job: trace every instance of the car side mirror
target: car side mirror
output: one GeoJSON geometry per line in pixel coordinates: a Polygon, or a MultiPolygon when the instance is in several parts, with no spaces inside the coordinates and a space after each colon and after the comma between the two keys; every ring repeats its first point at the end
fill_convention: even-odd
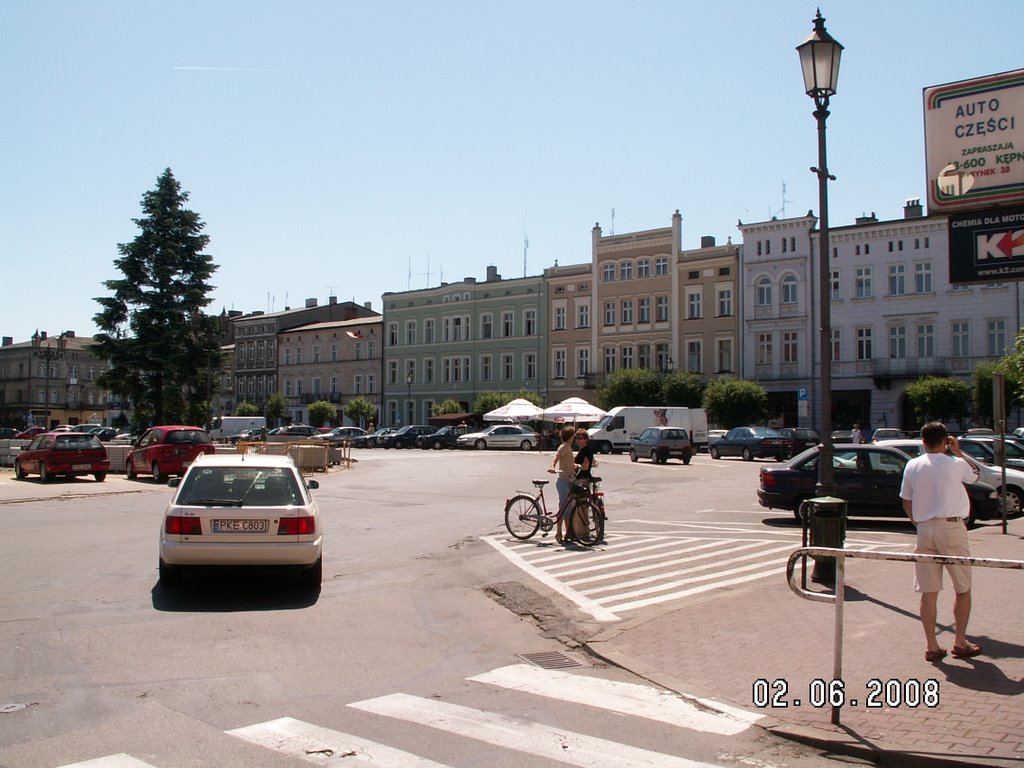
{"type": "Polygon", "coordinates": [[[315,490],[319,489],[319,484],[317,480],[309,479],[306,484],[308,489],[315,490]]]}
{"type": "Polygon", "coordinates": [[[181,481],[181,477],[170,477],[167,482],[168,487],[174,488],[178,487],[181,481]]]}

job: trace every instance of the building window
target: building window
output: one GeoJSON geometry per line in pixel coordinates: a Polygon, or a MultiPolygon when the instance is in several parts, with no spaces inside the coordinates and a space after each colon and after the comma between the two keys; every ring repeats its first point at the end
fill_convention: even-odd
{"type": "Polygon", "coordinates": [[[525,378],[531,381],[535,380],[537,377],[537,356],[533,353],[527,353],[524,360],[525,368],[525,378]]]}
{"type": "Polygon", "coordinates": [[[291,347],[285,347],[283,353],[283,365],[291,365],[291,347]]]}
{"type": "Polygon", "coordinates": [[[699,290],[695,291],[691,290],[687,292],[687,319],[700,319],[702,315],[702,310],[701,305],[702,295],[699,290]]]}
{"type": "Polygon", "coordinates": [[[628,280],[632,279],[633,267],[633,263],[630,261],[624,261],[620,266],[620,280],[628,280]]]}
{"type": "Polygon", "coordinates": [[[607,374],[613,373],[616,369],[616,350],[613,348],[608,348],[604,350],[604,372],[607,374]]]}
{"type": "Polygon", "coordinates": [[[656,299],[656,322],[667,322],[669,319],[669,303],[668,296],[658,296],[656,299]]]}
{"type": "Polygon", "coordinates": [[[312,347],[313,362],[317,363],[321,362],[321,346],[318,344],[314,344],[312,347]]]}
{"type": "Polygon", "coordinates": [[[339,356],[339,349],[337,343],[332,343],[330,346],[330,362],[338,362],[339,356]]]}
{"type": "Polygon", "coordinates": [[[315,396],[319,396],[321,392],[321,381],[320,377],[313,377],[311,380],[311,388],[312,392],[315,396]]]}
{"type": "Polygon", "coordinates": [[[577,328],[582,329],[589,328],[589,304],[585,303],[582,303],[577,306],[577,328]]]}
{"type": "Polygon", "coordinates": [[[512,354],[503,354],[501,358],[502,370],[502,378],[506,380],[511,380],[514,376],[514,362],[512,354]]]}
{"type": "Polygon", "coordinates": [[[638,345],[638,366],[643,369],[649,369],[651,366],[651,345],[646,343],[642,343],[638,345]]]}
{"type": "Polygon", "coordinates": [[[889,264],[889,294],[892,296],[898,296],[905,295],[906,291],[906,283],[905,266],[902,264],[889,264]]]}
{"type": "Polygon", "coordinates": [[[841,296],[840,285],[840,272],[837,268],[836,270],[831,270],[830,291],[830,298],[834,301],[840,300],[841,296]]]}
{"type": "Polygon", "coordinates": [[[731,339],[720,339],[716,341],[717,351],[717,373],[727,373],[732,372],[733,368],[732,359],[732,352],[733,348],[731,339]]]}
{"type": "Polygon", "coordinates": [[[687,370],[694,373],[703,373],[702,362],[702,341],[697,340],[687,342],[687,355],[686,360],[687,370]]]}
{"type": "Polygon", "coordinates": [[[669,269],[669,262],[668,257],[662,256],[655,259],[655,272],[656,276],[664,276],[668,275],[669,269]]]}
{"type": "Polygon", "coordinates": [[[424,383],[433,383],[435,375],[434,370],[434,360],[431,358],[426,358],[423,362],[424,383]]]}
{"type": "Polygon", "coordinates": [[[649,297],[643,297],[638,300],[638,323],[644,324],[650,322],[650,313],[651,303],[649,297]]]}
{"type": "Polygon", "coordinates": [[[763,307],[772,305],[772,286],[769,277],[761,277],[756,284],[756,299],[757,305],[763,307]]]}
{"type": "Polygon", "coordinates": [[[634,355],[635,349],[631,346],[621,348],[621,369],[630,369],[634,367],[634,355]]]}
{"type": "Polygon", "coordinates": [[[480,357],[480,375],[481,381],[490,381],[492,377],[492,359],[490,355],[485,355],[480,357]]]}
{"type": "Polygon", "coordinates": [[[889,329],[889,357],[895,359],[903,359],[907,357],[906,340],[906,330],[905,326],[891,326],[889,329]]]}
{"type": "Polygon", "coordinates": [[[566,309],[563,305],[555,308],[554,319],[554,330],[566,330],[566,309]]]}
{"type": "Polygon", "coordinates": [[[525,335],[528,336],[535,336],[537,333],[537,314],[536,310],[530,309],[525,311],[524,317],[525,335]]]}
{"type": "Polygon", "coordinates": [[[394,322],[388,324],[388,346],[396,346],[398,343],[398,323],[394,322]]]}
{"type": "Polygon", "coordinates": [[[367,394],[374,394],[376,391],[376,374],[367,374],[367,394]]]}
{"type": "Polygon", "coordinates": [[[556,379],[564,379],[566,376],[566,350],[562,349],[555,349],[553,356],[553,377],[556,379]]]}
{"type": "Polygon", "coordinates": [[[1006,354],[1006,325],[1005,320],[989,320],[987,323],[987,354],[990,356],[1002,356],[1006,354]]]}
{"type": "MultiPolygon", "coordinates": [[[[332,395],[336,395],[339,393],[338,386],[338,380],[337,376],[332,376],[329,378],[330,394],[332,395]]],[[[262,380],[261,382],[260,389],[262,389],[262,380]]]]}
{"type": "Polygon", "coordinates": [[[858,267],[856,270],[855,287],[855,294],[856,298],[867,298],[872,296],[872,276],[870,267],[858,267]]]}
{"type": "Polygon", "coordinates": [[[872,329],[869,327],[856,328],[857,360],[866,361],[871,360],[873,355],[872,348],[872,329]]]}
{"type": "Polygon", "coordinates": [[[602,282],[613,282],[615,279],[615,264],[610,262],[604,264],[602,268],[602,282]]]}
{"type": "Polygon", "coordinates": [[[917,339],[917,356],[920,358],[930,358],[935,356],[934,331],[934,325],[931,323],[922,323],[917,325],[916,333],[917,339]]]}
{"type": "Polygon", "coordinates": [[[932,293],[933,289],[932,284],[932,266],[931,262],[923,262],[914,264],[915,278],[915,291],[920,294],[923,293],[932,293]]]}
{"type": "Polygon", "coordinates": [[[832,350],[832,354],[831,356],[833,361],[837,361],[841,360],[841,330],[837,328],[833,328],[831,332],[832,350]]]}
{"type": "Polygon", "coordinates": [[[717,301],[718,317],[727,317],[732,316],[732,292],[731,288],[718,289],[717,296],[717,301]]]}
{"type": "Polygon", "coordinates": [[[607,326],[614,325],[616,321],[616,306],[615,302],[606,302],[604,309],[604,325],[607,326]]]}
{"type": "Polygon", "coordinates": [[[435,321],[432,319],[426,319],[424,322],[424,343],[430,344],[434,342],[435,321]]]}
{"type": "Polygon", "coordinates": [[[480,330],[481,339],[488,339],[492,338],[493,332],[493,316],[490,314],[483,314],[481,317],[481,332],[480,330]]]}
{"type": "Polygon", "coordinates": [[[782,333],[782,363],[793,364],[798,363],[798,333],[794,331],[788,331],[782,333]]]}
{"type": "Polygon", "coordinates": [[[502,315],[502,336],[506,338],[514,336],[514,314],[511,312],[504,312],[502,315]]]}
{"type": "MultiPolygon", "coordinates": [[[[295,392],[296,396],[301,397],[303,393],[303,380],[299,378],[295,380],[295,392]]],[[[250,395],[251,395],[253,383],[250,379],[249,384],[250,395]]]]}
{"type": "Polygon", "coordinates": [[[411,345],[416,344],[416,321],[407,321],[406,326],[406,344],[411,345]]]}
{"type": "Polygon", "coordinates": [[[633,300],[622,300],[622,324],[633,324],[633,300]]]}
{"type": "Polygon", "coordinates": [[[672,369],[672,360],[669,354],[668,345],[665,343],[660,343],[655,346],[656,365],[658,370],[665,371],[672,369]]]}
{"type": "MultiPolygon", "coordinates": [[[[286,397],[292,397],[292,381],[290,378],[286,378],[284,382],[284,393],[286,397]]],[[[239,396],[244,398],[244,383],[241,381],[239,381],[239,396]]]]}
{"type": "Polygon", "coordinates": [[[300,344],[296,348],[296,352],[295,361],[297,365],[303,364],[303,348],[300,344]]]}
{"type": "Polygon", "coordinates": [[[795,276],[790,274],[783,278],[781,286],[781,303],[787,305],[793,305],[797,304],[797,280],[795,276]]]}
{"type": "Polygon", "coordinates": [[[757,341],[757,363],[760,365],[769,365],[773,363],[773,334],[769,333],[758,334],[757,341]]]}
{"type": "Polygon", "coordinates": [[[644,258],[637,261],[637,278],[650,278],[651,264],[649,259],[644,258]]]}
{"type": "Polygon", "coordinates": [[[589,374],[590,370],[589,353],[589,349],[584,347],[585,348],[577,348],[576,363],[576,377],[583,377],[589,374]]]}
{"type": "Polygon", "coordinates": [[[953,322],[951,326],[951,339],[952,355],[955,357],[967,357],[970,355],[969,334],[969,323],[965,321],[953,322]]]}

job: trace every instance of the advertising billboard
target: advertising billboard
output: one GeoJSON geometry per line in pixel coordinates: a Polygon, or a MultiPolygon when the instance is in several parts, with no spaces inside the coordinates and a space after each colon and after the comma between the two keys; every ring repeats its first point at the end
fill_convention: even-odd
{"type": "Polygon", "coordinates": [[[992,283],[1024,279],[1024,207],[1013,207],[951,214],[949,218],[949,274],[951,283],[979,282],[992,283]]]}
{"type": "Polygon", "coordinates": [[[950,213],[955,211],[1024,203],[1024,69],[924,88],[925,142],[929,214],[950,213]]]}

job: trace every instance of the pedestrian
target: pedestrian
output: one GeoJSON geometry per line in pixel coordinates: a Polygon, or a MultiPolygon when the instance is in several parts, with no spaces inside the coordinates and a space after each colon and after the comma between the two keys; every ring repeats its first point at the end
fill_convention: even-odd
{"type": "Polygon", "coordinates": [[[861,431],[859,423],[855,422],[852,429],[851,434],[851,442],[855,444],[860,444],[864,442],[864,437],[861,431]]]}
{"type": "MultiPolygon", "coordinates": [[[[966,461],[957,439],[949,435],[943,423],[934,421],[925,424],[921,431],[922,441],[926,452],[908,462],[904,471],[900,494],[904,510],[917,530],[917,554],[957,556],[970,557],[966,523],[971,505],[963,484],[977,481],[979,471],[966,461]]],[[[938,593],[943,588],[942,565],[934,562],[915,562],[915,591],[920,593],[920,616],[926,639],[925,661],[935,662],[945,658],[947,651],[939,646],[936,636],[937,603],[938,593]]],[[[981,654],[981,647],[967,639],[966,632],[971,609],[971,567],[967,565],[946,565],[954,590],[953,613],[955,625],[955,634],[952,652],[955,657],[968,658],[981,654]]]]}
{"type": "Polygon", "coordinates": [[[574,462],[576,466],[576,478],[579,480],[585,480],[589,481],[592,477],[591,471],[597,464],[593,451],[589,444],[589,437],[588,433],[585,429],[581,428],[576,430],[575,435],[575,440],[578,450],[575,456],[574,462]]]}
{"type": "Polygon", "coordinates": [[[571,494],[571,487],[575,477],[576,471],[572,449],[572,441],[576,430],[571,426],[564,426],[559,433],[560,444],[553,457],[552,464],[547,472],[556,474],[555,486],[558,493],[560,514],[557,521],[556,540],[559,544],[564,543],[566,538],[563,533],[565,525],[572,513],[574,505],[566,503],[571,494]]]}

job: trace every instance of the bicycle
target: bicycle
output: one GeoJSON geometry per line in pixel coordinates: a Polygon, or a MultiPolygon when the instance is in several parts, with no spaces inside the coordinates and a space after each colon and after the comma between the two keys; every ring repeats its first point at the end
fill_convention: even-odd
{"type": "Polygon", "coordinates": [[[540,528],[546,536],[570,504],[575,504],[575,510],[567,522],[567,535],[572,537],[583,546],[592,546],[603,539],[604,529],[604,514],[601,506],[594,502],[590,484],[572,482],[572,491],[554,517],[547,511],[543,488],[551,481],[534,479],[532,483],[537,490],[536,495],[521,491],[505,502],[505,526],[515,539],[525,540],[531,538],[540,528]]]}

